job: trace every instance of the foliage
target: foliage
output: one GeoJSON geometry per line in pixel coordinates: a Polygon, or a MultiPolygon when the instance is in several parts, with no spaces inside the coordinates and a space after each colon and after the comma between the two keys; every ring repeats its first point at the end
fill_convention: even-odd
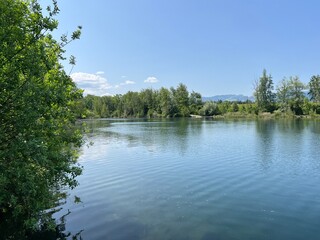
{"type": "Polygon", "coordinates": [[[173,97],[176,104],[177,104],[178,112],[179,115],[185,117],[185,116],[189,116],[189,93],[185,84],[180,83],[177,88],[173,91],[173,97]]]}
{"type": "Polygon", "coordinates": [[[140,92],[129,92],[123,95],[107,96],[100,97],[91,95],[87,95],[78,106],[82,109],[76,112],[85,112],[84,117],[146,117],[150,118],[159,117],[188,117],[190,114],[195,115],[209,116],[218,115],[235,115],[227,113],[238,113],[237,116],[251,115],[262,116],[259,112],[274,112],[278,116],[300,115],[304,114],[313,115],[320,114],[320,102],[318,102],[316,93],[318,77],[313,75],[308,86],[312,86],[313,90],[308,93],[313,95],[312,102],[305,97],[305,92],[306,86],[302,83],[298,77],[294,77],[284,78],[278,85],[276,89],[276,93],[273,92],[273,84],[271,76],[264,70],[262,76],[256,86],[255,90],[256,102],[249,101],[243,102],[220,101],[214,102],[203,102],[201,94],[193,91],[189,93],[186,86],[180,83],[177,88],[172,87],[169,89],[163,87],[159,90],[145,89],[140,92]]]}
{"type": "Polygon", "coordinates": [[[202,98],[201,94],[193,91],[190,94],[189,101],[189,105],[190,113],[195,114],[197,114],[201,108],[203,104],[202,102],[202,98]]]}
{"type": "Polygon", "coordinates": [[[288,111],[290,108],[289,104],[290,96],[290,88],[288,80],[284,78],[279,84],[277,87],[277,96],[276,94],[278,105],[279,103],[280,109],[283,113],[284,112],[288,111]]]}
{"type": "Polygon", "coordinates": [[[162,87],[158,93],[157,96],[159,106],[157,109],[160,116],[165,117],[170,116],[174,114],[174,106],[172,97],[172,93],[167,89],[163,87],[162,87]]]}
{"type": "Polygon", "coordinates": [[[219,109],[217,104],[211,101],[206,101],[208,102],[205,102],[204,106],[200,109],[199,113],[201,114],[199,115],[205,116],[209,116],[218,115],[219,113],[219,109]]]}
{"type": "Polygon", "coordinates": [[[308,93],[312,101],[320,103],[320,76],[318,75],[314,76],[312,76],[310,81],[308,85],[309,85],[309,93],[308,93]]]}
{"type": "Polygon", "coordinates": [[[271,75],[268,76],[266,71],[264,68],[263,73],[255,87],[254,96],[259,110],[262,111],[273,111],[274,103],[275,99],[275,95],[273,92],[273,83],[271,75]]]}
{"type": "MultiPolygon", "coordinates": [[[[81,168],[76,164],[77,156],[77,149],[82,143],[81,133],[75,126],[76,117],[74,111],[82,95],[70,78],[65,72],[59,62],[65,59],[63,47],[71,41],[80,38],[80,28],[72,34],[71,39],[64,36],[59,43],[50,34],[58,25],[57,21],[53,18],[59,11],[57,3],[53,0],[53,7],[47,7],[48,13],[45,17],[37,1],[7,0],[1,0],[0,5],[0,127],[0,229],[2,236],[22,238],[24,231],[12,233],[8,232],[8,226],[22,226],[26,229],[34,228],[43,216],[44,210],[52,207],[62,196],[59,190],[66,187],[74,188],[77,184],[75,177],[81,173],[81,168]]],[[[74,64],[73,56],[70,63],[74,64]]]]}
{"type": "Polygon", "coordinates": [[[202,107],[202,99],[200,94],[195,92],[189,93],[185,85],[181,84],[176,89],[172,87],[170,90],[164,87],[159,90],[145,89],[139,92],[134,92],[130,91],[123,95],[107,96],[97,97],[99,96],[88,95],[84,97],[81,104],[78,104],[79,108],[85,108],[81,112],[87,113],[82,116],[83,117],[146,117],[150,118],[157,117],[170,117],[189,116],[191,109],[193,113],[197,114],[199,109],[202,107]]]}
{"type": "Polygon", "coordinates": [[[303,113],[302,107],[304,103],[305,99],[305,95],[304,95],[303,91],[306,88],[304,84],[300,81],[299,77],[290,77],[289,80],[289,86],[290,92],[289,97],[290,107],[293,112],[297,115],[302,115],[303,113]]]}
{"type": "Polygon", "coordinates": [[[303,105],[305,105],[305,101],[307,100],[305,97],[303,90],[305,89],[305,85],[300,81],[298,77],[289,77],[289,79],[284,78],[277,88],[277,97],[280,107],[281,110],[285,112],[289,110],[295,112],[293,113],[297,115],[301,115],[304,113],[303,109],[303,105]]]}

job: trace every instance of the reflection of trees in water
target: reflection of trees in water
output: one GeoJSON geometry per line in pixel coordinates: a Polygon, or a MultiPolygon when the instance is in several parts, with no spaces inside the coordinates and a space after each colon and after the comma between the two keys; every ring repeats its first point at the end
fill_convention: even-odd
{"type": "Polygon", "coordinates": [[[158,149],[166,151],[171,147],[177,148],[183,155],[188,147],[188,139],[190,136],[195,137],[199,135],[202,129],[203,120],[197,120],[187,119],[183,119],[143,120],[131,120],[118,122],[114,121],[101,123],[101,120],[93,121],[89,124],[87,124],[89,131],[88,140],[91,141],[102,141],[101,140],[112,143],[112,142],[123,141],[127,142],[127,147],[134,147],[141,144],[151,151],[158,149]],[[114,126],[111,122],[117,123],[114,126]]]}
{"type": "Polygon", "coordinates": [[[261,166],[264,170],[268,169],[272,165],[272,161],[273,157],[271,155],[274,151],[274,134],[276,127],[275,121],[271,120],[259,120],[257,121],[256,122],[256,132],[260,135],[258,138],[258,145],[256,150],[260,156],[259,155],[259,159],[261,159],[261,166]]]}
{"type": "Polygon", "coordinates": [[[282,119],[276,121],[277,123],[277,130],[281,131],[279,132],[288,133],[286,132],[293,133],[302,133],[303,131],[308,129],[309,130],[314,133],[319,134],[320,132],[320,120],[318,119],[282,119]]]}
{"type": "Polygon", "coordinates": [[[139,140],[141,141],[143,145],[152,150],[153,149],[158,148],[162,151],[167,152],[170,148],[174,148],[173,151],[178,150],[182,155],[186,152],[189,146],[189,138],[199,136],[202,128],[202,121],[198,120],[182,119],[176,119],[178,120],[164,121],[160,122],[159,124],[153,127],[149,127],[145,128],[145,131],[142,131],[142,135],[139,140]]]}
{"type": "Polygon", "coordinates": [[[84,124],[88,136],[94,136],[98,134],[99,133],[99,129],[107,127],[109,127],[111,122],[109,120],[105,120],[101,119],[102,120],[96,119],[98,120],[89,120],[81,121],[82,124],[84,124]]]}
{"type": "Polygon", "coordinates": [[[316,120],[304,119],[281,119],[277,120],[258,120],[256,123],[256,131],[259,135],[257,143],[258,143],[257,148],[255,149],[260,156],[261,165],[263,169],[268,169],[274,160],[285,161],[290,161],[287,163],[294,164],[299,163],[306,155],[315,156],[317,155],[318,151],[315,145],[319,139],[318,135],[320,132],[320,122],[316,120]]]}
{"type": "Polygon", "coordinates": [[[299,134],[309,125],[309,121],[304,120],[300,119],[282,119],[277,121],[277,130],[280,132],[284,133],[288,133],[288,132],[292,134],[295,133],[299,133],[299,134]]]}
{"type": "Polygon", "coordinates": [[[299,159],[303,145],[303,138],[302,134],[304,130],[308,125],[308,122],[300,119],[282,119],[276,120],[270,119],[268,120],[260,120],[256,121],[256,132],[259,134],[257,150],[261,164],[262,169],[266,170],[270,168],[274,160],[287,160],[291,161],[294,155],[294,159],[299,159]],[[295,148],[293,151],[292,144],[294,144],[295,148]]]}
{"type": "MultiPolygon", "coordinates": [[[[66,231],[66,217],[71,213],[68,209],[68,212],[57,220],[51,217],[53,214],[61,210],[63,208],[59,208],[59,209],[51,211],[43,215],[41,222],[38,223],[38,228],[33,230],[28,229],[24,229],[23,225],[16,222],[11,221],[10,217],[6,216],[1,216],[0,229],[0,239],[19,239],[42,240],[51,240],[62,239],[60,240],[69,239],[78,240],[82,239],[81,234],[83,230],[82,230],[77,233],[73,233],[66,231]]],[[[23,217],[21,215],[21,220],[23,217]]]]}
{"type": "Polygon", "coordinates": [[[319,159],[320,152],[320,148],[318,147],[320,138],[320,123],[319,119],[308,119],[310,120],[306,120],[309,132],[308,137],[305,142],[305,147],[307,150],[305,155],[307,156],[310,162],[313,169],[315,170],[315,171],[317,175],[320,169],[320,157],[319,159]]]}
{"type": "MultiPolygon", "coordinates": [[[[58,218],[54,218],[53,216],[63,210],[63,205],[65,205],[67,201],[66,199],[67,195],[63,191],[59,193],[60,197],[56,203],[54,208],[42,212],[39,221],[34,229],[28,228],[27,229],[23,223],[25,218],[24,216],[19,216],[18,221],[16,217],[9,213],[0,212],[0,240],[5,239],[17,239],[44,240],[42,239],[50,240],[54,240],[59,239],[64,240],[69,239],[78,240],[82,239],[81,236],[82,230],[76,233],[73,233],[66,231],[66,219],[71,213],[70,211],[58,218]]],[[[74,201],[77,203],[77,200],[74,201]]]]}
{"type": "Polygon", "coordinates": [[[304,154],[306,154],[305,143],[307,136],[307,131],[309,128],[309,121],[304,119],[283,119],[277,122],[277,130],[279,137],[277,138],[281,138],[281,143],[282,149],[279,149],[279,156],[281,153],[281,159],[289,161],[290,164],[297,163],[301,162],[304,154]]]}
{"type": "Polygon", "coordinates": [[[66,222],[66,217],[71,213],[68,209],[68,213],[64,215],[60,218],[58,222],[57,222],[52,218],[50,219],[49,224],[45,224],[43,225],[36,231],[28,233],[27,239],[36,240],[44,240],[42,239],[50,240],[63,239],[61,240],[67,239],[80,240],[82,239],[81,234],[84,230],[78,231],[80,232],[74,234],[70,232],[66,231],[66,226],[65,228],[66,222]]]}
{"type": "Polygon", "coordinates": [[[309,126],[312,133],[316,134],[320,134],[320,121],[316,119],[307,121],[308,122],[308,126],[309,126]]]}

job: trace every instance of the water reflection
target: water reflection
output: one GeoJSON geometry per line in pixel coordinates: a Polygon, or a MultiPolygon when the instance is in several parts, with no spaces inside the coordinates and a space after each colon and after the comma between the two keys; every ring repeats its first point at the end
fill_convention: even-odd
{"type": "Polygon", "coordinates": [[[318,159],[319,149],[314,147],[319,141],[320,126],[319,121],[304,119],[282,119],[280,120],[259,120],[255,122],[256,132],[258,135],[255,147],[252,149],[256,152],[257,158],[260,162],[261,169],[267,170],[274,165],[278,167],[281,166],[285,169],[291,169],[291,174],[299,174],[304,167],[306,162],[313,161],[315,166],[320,166],[318,159]]]}
{"type": "Polygon", "coordinates": [[[68,219],[69,229],[86,228],[82,235],[89,239],[139,239],[143,240],[166,239],[279,239],[313,239],[318,234],[317,225],[319,218],[320,195],[316,188],[319,181],[319,147],[313,147],[319,143],[319,125],[312,121],[306,122],[297,120],[297,122],[271,120],[265,121],[227,121],[183,119],[179,120],[128,120],[124,121],[100,120],[92,127],[99,126],[90,132],[89,138],[96,143],[92,148],[85,148],[81,160],[84,166],[84,174],[79,180],[81,185],[74,194],[81,196],[84,203],[82,207],[72,209],[74,215],[68,219]]]}
{"type": "Polygon", "coordinates": [[[66,219],[71,212],[69,210],[68,213],[64,215],[57,221],[55,219],[51,219],[51,224],[54,224],[54,228],[50,227],[49,229],[47,225],[42,226],[39,230],[29,233],[27,239],[34,240],[45,240],[43,239],[50,240],[54,240],[59,239],[64,240],[68,239],[77,240],[82,240],[81,233],[82,235],[83,230],[80,231],[76,233],[72,233],[67,231],[66,228],[66,219]]]}
{"type": "Polygon", "coordinates": [[[276,129],[276,124],[274,120],[259,120],[257,121],[256,122],[256,132],[260,135],[258,139],[258,145],[256,148],[258,156],[259,155],[258,159],[260,159],[261,163],[261,168],[265,170],[269,169],[272,164],[273,160],[274,157],[272,155],[276,149],[275,150],[276,147],[274,143],[274,132],[276,129]]]}
{"type": "Polygon", "coordinates": [[[278,131],[287,134],[287,133],[294,134],[292,133],[299,134],[309,125],[309,121],[300,119],[282,119],[277,121],[278,125],[277,123],[278,131]]]}
{"type": "Polygon", "coordinates": [[[23,224],[10,221],[10,218],[4,218],[7,220],[3,222],[1,218],[0,227],[0,239],[19,239],[40,240],[55,240],[59,239],[64,240],[68,239],[77,240],[81,240],[82,229],[76,233],[72,233],[66,230],[66,218],[72,213],[69,211],[58,219],[53,218],[52,215],[57,211],[61,210],[62,208],[58,210],[53,211],[44,216],[45,222],[40,222],[38,228],[33,230],[26,230],[23,225],[23,224]]]}
{"type": "Polygon", "coordinates": [[[320,134],[320,120],[318,119],[314,120],[310,120],[308,121],[308,125],[312,133],[316,134],[320,134]]]}
{"type": "Polygon", "coordinates": [[[151,152],[156,149],[164,151],[168,151],[173,147],[178,150],[182,154],[184,155],[189,146],[189,138],[194,137],[195,138],[200,135],[203,129],[201,120],[197,120],[191,121],[187,119],[173,120],[123,120],[120,122],[113,120],[104,120],[88,121],[87,126],[90,130],[88,136],[90,141],[97,142],[105,141],[107,143],[116,141],[121,142],[125,141],[128,147],[134,147],[142,145],[151,152]]]}

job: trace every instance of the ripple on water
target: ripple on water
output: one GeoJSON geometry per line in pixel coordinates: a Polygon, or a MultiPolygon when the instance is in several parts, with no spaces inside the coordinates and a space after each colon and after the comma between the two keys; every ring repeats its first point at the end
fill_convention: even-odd
{"type": "Polygon", "coordinates": [[[84,167],[84,175],[79,178],[80,186],[70,193],[81,197],[82,201],[79,205],[67,205],[72,212],[67,219],[67,228],[71,230],[84,229],[83,235],[84,239],[217,239],[314,239],[320,235],[320,231],[317,225],[320,221],[320,194],[317,188],[320,179],[318,170],[320,150],[309,145],[320,140],[315,131],[309,131],[308,125],[303,125],[304,131],[292,129],[298,125],[287,125],[283,127],[281,122],[264,123],[252,121],[247,122],[191,121],[128,122],[112,123],[95,130],[92,140],[96,143],[91,147],[83,149],[80,160],[84,167]]]}

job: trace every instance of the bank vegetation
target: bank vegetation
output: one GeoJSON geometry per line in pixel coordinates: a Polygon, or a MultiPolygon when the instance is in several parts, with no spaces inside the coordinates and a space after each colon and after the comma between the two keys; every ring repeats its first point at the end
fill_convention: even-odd
{"type": "Polygon", "coordinates": [[[255,101],[248,100],[244,102],[238,101],[203,101],[201,94],[193,91],[189,92],[186,85],[180,83],[176,88],[172,87],[169,89],[163,87],[159,90],[155,90],[150,88],[137,92],[130,91],[122,95],[118,94],[114,96],[101,96],[88,95],[78,102],[78,118],[159,118],[182,117],[213,117],[254,118],[258,117],[265,118],[290,117],[317,117],[320,113],[320,75],[312,76],[308,84],[303,84],[297,76],[292,76],[284,79],[274,88],[272,77],[264,69],[262,75],[255,84],[253,93],[255,101]]]}

